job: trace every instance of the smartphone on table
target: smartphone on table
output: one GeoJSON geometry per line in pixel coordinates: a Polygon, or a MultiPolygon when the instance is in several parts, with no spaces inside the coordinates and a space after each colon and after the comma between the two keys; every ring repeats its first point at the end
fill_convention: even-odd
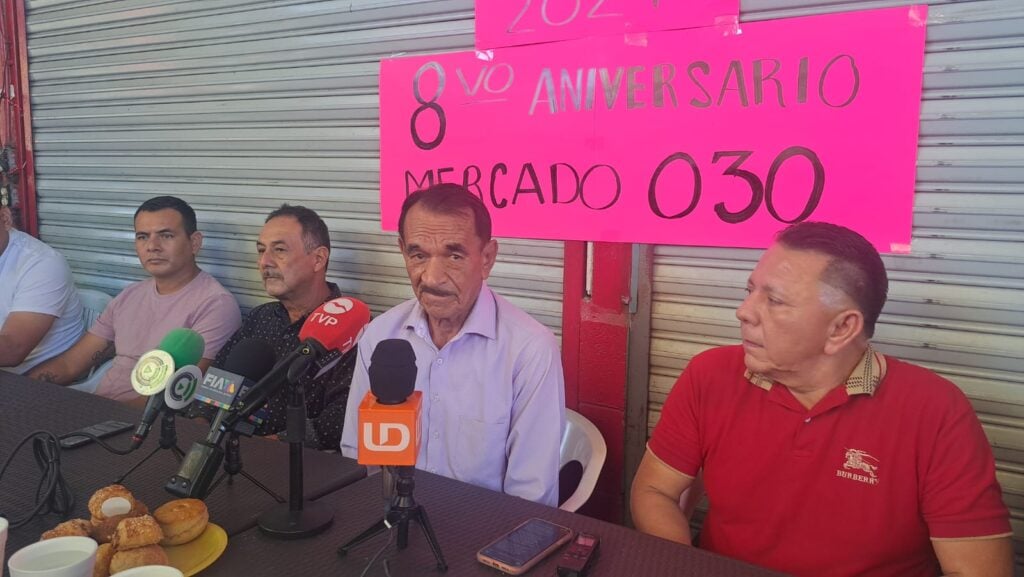
{"type": "Polygon", "coordinates": [[[102,439],[134,428],[134,424],[113,420],[95,424],[61,436],[59,443],[63,449],[71,449],[84,445],[93,441],[93,437],[75,434],[78,433],[85,433],[102,439]]]}
{"type": "Polygon", "coordinates": [[[482,548],[477,554],[477,559],[482,563],[512,575],[521,575],[571,539],[573,534],[569,528],[538,518],[531,518],[482,548]]]}

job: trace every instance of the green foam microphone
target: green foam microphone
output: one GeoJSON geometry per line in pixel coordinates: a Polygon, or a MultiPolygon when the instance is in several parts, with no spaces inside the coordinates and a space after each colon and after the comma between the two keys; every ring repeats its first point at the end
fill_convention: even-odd
{"type": "Polygon", "coordinates": [[[157,348],[170,354],[174,362],[174,367],[179,368],[186,365],[193,365],[199,362],[205,349],[205,341],[199,333],[191,329],[183,328],[175,328],[168,332],[161,341],[157,348]]]}

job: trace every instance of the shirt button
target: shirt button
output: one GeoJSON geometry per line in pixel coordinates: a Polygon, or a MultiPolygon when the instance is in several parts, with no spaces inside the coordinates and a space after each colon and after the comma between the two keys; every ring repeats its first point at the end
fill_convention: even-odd
{"type": "Polygon", "coordinates": [[[435,439],[439,439],[440,435],[438,431],[434,431],[431,436],[435,439]]]}
{"type": "Polygon", "coordinates": [[[440,398],[438,394],[432,394],[431,396],[431,400],[435,402],[437,402],[441,399],[440,398]]]}
{"type": "Polygon", "coordinates": [[[436,364],[440,366],[441,365],[443,365],[444,361],[442,358],[439,358],[436,360],[436,364]]]}
{"type": "Polygon", "coordinates": [[[810,423],[812,419],[810,418],[812,417],[808,417],[803,421],[806,423],[810,423]]]}
{"type": "Polygon", "coordinates": [[[438,473],[437,472],[436,468],[431,468],[427,471],[434,474],[438,473]]]}

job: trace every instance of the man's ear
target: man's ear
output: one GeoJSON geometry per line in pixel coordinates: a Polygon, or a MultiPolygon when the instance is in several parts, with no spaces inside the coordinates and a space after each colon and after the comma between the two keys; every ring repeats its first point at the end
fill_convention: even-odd
{"type": "Polygon", "coordinates": [[[316,259],[315,264],[315,271],[326,270],[329,264],[329,249],[324,246],[318,246],[313,252],[316,259]]]}
{"type": "Polygon", "coordinates": [[[498,250],[498,244],[497,240],[492,238],[484,246],[482,250],[483,261],[482,274],[482,278],[486,280],[489,276],[491,270],[495,263],[498,250]]]}
{"type": "Polygon", "coordinates": [[[10,207],[5,206],[0,208],[0,224],[4,229],[9,231],[14,228],[13,215],[10,207]]]}
{"type": "Polygon", "coordinates": [[[863,313],[855,308],[842,309],[834,315],[828,326],[828,333],[825,348],[825,353],[831,355],[837,353],[853,342],[862,337],[864,333],[864,320],[863,313]]]}
{"type": "Polygon", "coordinates": [[[203,236],[200,231],[196,231],[190,235],[190,242],[192,250],[193,255],[197,255],[202,246],[203,242],[203,236]]]}

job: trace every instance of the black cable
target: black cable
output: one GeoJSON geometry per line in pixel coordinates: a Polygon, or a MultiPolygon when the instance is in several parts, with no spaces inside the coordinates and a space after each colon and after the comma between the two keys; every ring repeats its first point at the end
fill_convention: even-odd
{"type": "Polygon", "coordinates": [[[28,515],[19,519],[10,519],[10,528],[17,528],[27,523],[36,516],[53,512],[66,516],[70,514],[74,505],[74,498],[60,472],[60,450],[58,438],[50,432],[40,430],[32,433],[20,441],[0,469],[0,480],[21,448],[31,440],[33,444],[33,455],[42,472],[41,479],[36,491],[34,508],[28,515]]]}
{"type": "MultiPolygon", "coordinates": [[[[393,526],[388,526],[387,539],[383,546],[373,555],[362,572],[359,577],[365,577],[377,560],[391,544],[395,530],[393,526]]],[[[387,566],[385,562],[385,571],[389,576],[390,574],[387,566]]]]}
{"type": "Polygon", "coordinates": [[[35,460],[41,471],[41,478],[36,490],[34,507],[28,515],[16,520],[6,515],[0,515],[7,517],[11,528],[21,527],[37,516],[52,513],[56,513],[63,517],[69,516],[74,508],[75,498],[61,472],[60,463],[61,448],[59,444],[60,439],[76,436],[88,437],[113,454],[128,455],[132,449],[117,449],[107,444],[95,435],[78,431],[57,437],[49,431],[37,430],[22,439],[13,450],[0,469],[0,481],[15,457],[26,444],[31,441],[35,460]]]}

